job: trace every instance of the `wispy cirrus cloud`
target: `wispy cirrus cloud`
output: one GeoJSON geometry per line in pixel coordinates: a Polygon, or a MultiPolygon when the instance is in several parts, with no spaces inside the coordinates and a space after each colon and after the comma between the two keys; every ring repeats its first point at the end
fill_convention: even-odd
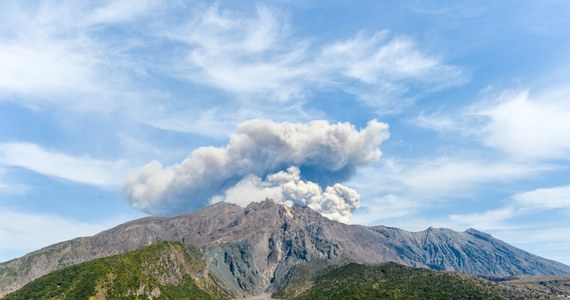
{"type": "MultiPolygon", "coordinates": [[[[398,222],[419,214],[423,211],[436,207],[445,207],[447,203],[454,203],[476,201],[478,195],[484,191],[491,191],[501,186],[550,172],[557,169],[557,165],[541,163],[531,163],[488,158],[479,156],[461,156],[447,157],[432,156],[421,159],[386,158],[371,167],[365,168],[349,183],[362,194],[363,199],[360,210],[355,214],[355,220],[367,224],[377,224],[387,222],[398,222]]],[[[492,219],[498,215],[505,216],[504,212],[473,213],[464,219],[492,219]]],[[[438,220],[434,218],[426,221],[425,226],[430,226],[429,222],[442,222],[451,226],[459,224],[453,220],[438,220]]],[[[501,220],[497,220],[485,224],[497,224],[501,220]]],[[[444,213],[440,218],[447,218],[444,213]]]]}
{"type": "Polygon", "coordinates": [[[367,196],[362,202],[360,207],[353,216],[351,223],[356,224],[374,225],[385,224],[385,222],[405,218],[418,212],[421,208],[421,202],[393,194],[387,194],[383,195],[379,195],[367,196]]]}
{"type": "Polygon", "coordinates": [[[412,87],[430,90],[461,84],[468,80],[467,75],[458,67],[446,63],[440,58],[424,53],[411,37],[393,35],[386,30],[369,35],[364,32],[357,33],[353,38],[326,42],[321,45],[314,42],[314,37],[296,37],[294,27],[286,13],[270,9],[265,6],[258,6],[254,17],[244,16],[235,12],[221,9],[216,5],[206,9],[203,13],[174,31],[167,32],[167,36],[188,46],[187,63],[177,67],[178,75],[191,81],[209,85],[240,95],[255,96],[281,101],[296,99],[303,99],[320,88],[334,88],[358,96],[364,103],[374,107],[380,107],[397,100],[412,87]]]}
{"type": "Polygon", "coordinates": [[[479,212],[464,214],[453,214],[449,215],[449,220],[456,223],[464,225],[470,227],[475,227],[481,230],[491,230],[495,231],[499,230],[503,230],[507,227],[512,227],[505,224],[505,220],[510,219],[517,215],[517,209],[512,206],[508,206],[504,207],[488,210],[483,212],[479,212]]]}
{"type": "MultiPolygon", "coordinates": [[[[449,219],[455,223],[462,224],[469,226],[475,226],[479,228],[493,230],[499,230],[507,228],[521,227],[520,225],[515,225],[511,220],[531,215],[536,215],[549,210],[566,211],[570,213],[570,186],[556,186],[558,187],[540,188],[514,194],[508,200],[505,205],[480,212],[465,214],[453,214],[449,215],[449,219]]],[[[529,225],[523,227],[536,227],[536,225],[529,225]]]]}
{"type": "MultiPolygon", "coordinates": [[[[567,101],[570,94],[564,85],[551,85],[541,90],[535,89],[506,90],[496,93],[491,89],[484,90],[480,99],[453,112],[420,113],[414,121],[414,125],[436,131],[447,138],[454,137],[482,150],[488,157],[492,157],[495,162],[492,166],[478,163],[472,166],[499,176],[494,179],[492,174],[487,182],[477,180],[479,172],[472,174],[469,168],[456,170],[457,177],[461,178],[463,174],[471,176],[475,187],[481,191],[500,181],[541,178],[566,168],[565,162],[570,152],[570,108],[567,101]]],[[[525,191],[518,187],[511,196],[506,196],[487,208],[480,211],[451,212],[439,218],[454,228],[476,227],[487,231],[527,249],[554,258],[564,258],[564,251],[567,247],[567,239],[560,234],[566,224],[560,221],[570,209],[570,190],[567,185],[566,186],[546,187],[525,191]],[[560,217],[551,218],[554,213],[560,217]]],[[[449,183],[454,183],[453,177],[449,183]]]]}
{"type": "Polygon", "coordinates": [[[127,162],[123,160],[115,161],[108,161],[96,159],[86,156],[73,156],[45,149],[35,144],[27,143],[0,143],[0,165],[7,167],[19,167],[27,169],[40,174],[79,183],[103,187],[116,187],[121,185],[128,171],[128,166],[127,162]]]}
{"type": "Polygon", "coordinates": [[[410,100],[407,93],[409,89],[418,88],[425,92],[462,84],[469,80],[467,74],[457,66],[447,64],[437,57],[431,56],[424,53],[412,38],[404,36],[395,36],[386,30],[369,35],[362,31],[358,33],[353,38],[325,45],[317,60],[319,66],[326,72],[332,73],[331,79],[337,84],[342,85],[344,90],[356,94],[364,103],[374,107],[381,107],[385,109],[389,106],[403,107],[407,104],[404,99],[410,100]],[[347,79],[359,81],[358,85],[345,84],[347,79]]]}
{"type": "Polygon", "coordinates": [[[116,1],[104,1],[101,5],[96,7],[90,17],[84,20],[84,24],[90,26],[100,24],[108,24],[130,22],[144,16],[148,16],[151,12],[163,9],[162,8],[162,2],[155,0],[145,0],[137,1],[136,4],[131,1],[125,0],[120,0],[116,1]]]}
{"type": "Polygon", "coordinates": [[[566,159],[570,153],[570,126],[570,90],[564,87],[552,87],[545,90],[533,93],[529,90],[506,90],[488,99],[476,102],[462,109],[462,111],[453,115],[421,113],[414,121],[417,126],[434,130],[447,134],[457,133],[476,140],[481,144],[496,150],[512,159],[524,161],[538,161],[566,159]]]}
{"type": "Polygon", "coordinates": [[[363,189],[371,189],[367,186],[374,186],[373,190],[377,192],[389,193],[400,192],[416,199],[427,199],[443,201],[450,198],[456,198],[460,195],[467,195],[477,189],[483,184],[510,181],[536,175],[555,168],[555,166],[546,164],[532,164],[495,160],[478,157],[461,157],[430,157],[423,159],[393,159],[387,158],[373,167],[362,170],[355,184],[363,189]]]}
{"type": "Polygon", "coordinates": [[[6,175],[7,171],[0,167],[0,194],[16,194],[16,195],[25,193],[30,187],[27,186],[23,184],[18,183],[14,183],[9,180],[6,175]]]}
{"type": "MultiPolygon", "coordinates": [[[[217,4],[206,6],[177,3],[159,3],[150,0],[133,4],[127,1],[87,3],[39,1],[38,5],[11,2],[2,4],[10,14],[1,14],[5,26],[0,33],[0,101],[9,101],[34,109],[50,107],[60,111],[115,113],[126,123],[149,125],[162,130],[201,133],[204,128],[199,121],[214,121],[212,128],[224,128],[224,132],[203,130],[204,134],[221,136],[238,123],[252,117],[259,118],[282,115],[283,111],[296,112],[287,115],[300,121],[303,114],[308,115],[305,103],[314,95],[322,91],[336,90],[355,96],[359,103],[392,112],[412,103],[418,97],[407,94],[410,89],[419,88],[425,92],[465,82],[467,77],[460,67],[447,63],[444,58],[424,52],[413,38],[384,31],[367,34],[363,31],[343,40],[320,40],[314,36],[300,34],[288,12],[259,4],[253,13],[223,9],[217,4]],[[221,94],[214,101],[202,100],[199,95],[182,96],[167,92],[159,81],[181,81],[193,88],[208,88],[221,94]],[[210,118],[207,112],[222,109],[243,112],[242,114],[218,114],[216,118],[210,118]],[[256,116],[248,115],[246,107],[262,105],[271,100],[272,106],[256,110],[256,116]],[[135,23],[141,30],[125,30],[135,23]],[[233,101],[225,100],[229,92],[233,101]]],[[[325,115],[313,108],[310,114],[325,115]]]]}
{"type": "Polygon", "coordinates": [[[79,113],[118,113],[124,121],[141,109],[141,103],[147,103],[151,99],[161,99],[161,95],[156,91],[141,87],[138,76],[144,72],[142,66],[136,64],[131,50],[137,47],[136,41],[139,37],[114,38],[107,36],[104,32],[149,14],[153,5],[153,1],[144,1],[136,5],[130,4],[125,1],[92,3],[40,1],[34,3],[9,1],[0,4],[0,10],[11,12],[7,14],[0,14],[5,23],[0,32],[0,80],[0,103],[9,102],[21,105],[33,110],[51,110],[63,116],[68,112],[79,113]],[[111,11],[120,15],[111,15],[111,11]]]}
{"type": "Polygon", "coordinates": [[[518,206],[525,210],[537,210],[560,209],[567,209],[570,213],[570,184],[565,186],[562,186],[545,188],[541,188],[530,191],[519,193],[513,196],[514,203],[518,206]]]}
{"type": "Polygon", "coordinates": [[[558,187],[538,188],[533,190],[516,193],[509,198],[504,205],[484,211],[466,214],[453,214],[449,215],[449,219],[456,223],[471,226],[476,226],[483,229],[495,230],[518,229],[527,228],[525,229],[547,226],[549,222],[540,221],[540,216],[532,222],[522,226],[519,222],[513,222],[514,219],[540,215],[546,211],[556,210],[559,212],[566,212],[570,213],[570,186],[556,186],[558,187]]]}

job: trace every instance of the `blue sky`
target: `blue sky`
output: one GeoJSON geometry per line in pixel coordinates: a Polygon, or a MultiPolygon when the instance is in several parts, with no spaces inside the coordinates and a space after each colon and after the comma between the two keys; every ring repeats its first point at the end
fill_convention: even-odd
{"type": "Polygon", "coordinates": [[[225,147],[237,125],[254,118],[303,124],[313,121],[348,122],[358,130],[374,119],[389,125],[389,138],[378,143],[383,156],[358,167],[355,175],[342,183],[360,193],[360,207],[353,212],[350,223],[395,226],[410,230],[422,230],[429,226],[464,230],[472,226],[538,255],[570,264],[570,163],[570,18],[568,1],[406,1],[226,1],[3,1],[0,5],[0,141],[0,262],[59,241],[91,234],[148,213],[132,207],[124,196],[124,181],[153,160],[172,167],[201,146],[225,147]]]}

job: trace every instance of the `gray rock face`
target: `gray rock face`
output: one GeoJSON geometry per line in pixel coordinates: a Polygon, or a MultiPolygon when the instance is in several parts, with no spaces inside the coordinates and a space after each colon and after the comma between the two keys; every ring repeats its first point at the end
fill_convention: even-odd
{"type": "Polygon", "coordinates": [[[269,200],[242,208],[234,204],[218,203],[198,211],[173,217],[149,217],[126,223],[91,237],[79,238],[50,246],[17,259],[0,264],[0,296],[17,289],[32,280],[59,268],[140,248],[162,240],[180,241],[202,249],[209,270],[237,295],[257,294],[275,289],[288,280],[290,267],[316,258],[334,265],[348,262],[373,263],[391,261],[410,266],[450,270],[473,274],[502,275],[555,275],[570,274],[570,267],[523,251],[494,238],[487,234],[471,229],[464,232],[431,228],[421,232],[410,232],[399,229],[380,226],[372,227],[344,224],[329,220],[309,208],[296,206],[289,208],[269,200]]]}
{"type": "Polygon", "coordinates": [[[432,269],[455,271],[470,274],[503,276],[520,275],[553,275],[568,274],[570,267],[556,262],[539,257],[510,245],[487,234],[471,228],[462,233],[443,228],[432,228],[419,232],[410,232],[400,229],[381,226],[369,227],[382,235],[387,246],[396,250],[402,259],[417,263],[417,266],[426,266],[432,269]]]}

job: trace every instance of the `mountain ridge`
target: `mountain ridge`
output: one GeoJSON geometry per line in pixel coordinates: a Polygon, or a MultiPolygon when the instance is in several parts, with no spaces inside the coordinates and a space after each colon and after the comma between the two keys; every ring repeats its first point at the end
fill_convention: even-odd
{"type": "Polygon", "coordinates": [[[425,231],[411,232],[396,228],[377,226],[349,225],[330,220],[307,207],[295,206],[287,207],[268,200],[260,202],[254,202],[244,208],[230,203],[218,203],[196,211],[172,217],[147,217],[125,223],[90,237],[83,237],[55,244],[10,261],[0,264],[0,296],[5,294],[40,276],[61,268],[94,259],[127,252],[165,240],[177,241],[202,249],[205,261],[212,273],[221,280],[236,294],[249,295],[276,290],[280,284],[288,279],[291,268],[297,264],[317,259],[333,264],[342,264],[352,262],[371,264],[391,261],[413,267],[419,267],[499,276],[518,275],[555,275],[570,274],[570,267],[553,261],[538,257],[474,229],[459,233],[448,229],[429,228],[425,231]]]}

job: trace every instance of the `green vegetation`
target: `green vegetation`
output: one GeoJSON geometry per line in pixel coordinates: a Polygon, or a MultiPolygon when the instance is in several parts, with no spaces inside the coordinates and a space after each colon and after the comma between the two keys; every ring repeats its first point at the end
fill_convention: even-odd
{"type": "MultiPolygon", "coordinates": [[[[349,264],[343,267],[326,269],[314,279],[313,286],[307,289],[293,299],[503,299],[507,298],[496,288],[494,283],[476,277],[447,272],[439,272],[431,270],[407,267],[394,263],[387,263],[380,265],[369,265],[349,264]]],[[[274,294],[276,296],[283,295],[281,290],[274,294]]]]}
{"type": "Polygon", "coordinates": [[[209,278],[208,274],[204,274],[205,266],[201,253],[196,249],[190,249],[177,242],[161,242],[132,252],[95,260],[56,271],[42,277],[28,284],[21,289],[7,296],[4,300],[29,299],[91,299],[145,299],[220,299],[226,296],[219,287],[215,286],[209,278]]]}

